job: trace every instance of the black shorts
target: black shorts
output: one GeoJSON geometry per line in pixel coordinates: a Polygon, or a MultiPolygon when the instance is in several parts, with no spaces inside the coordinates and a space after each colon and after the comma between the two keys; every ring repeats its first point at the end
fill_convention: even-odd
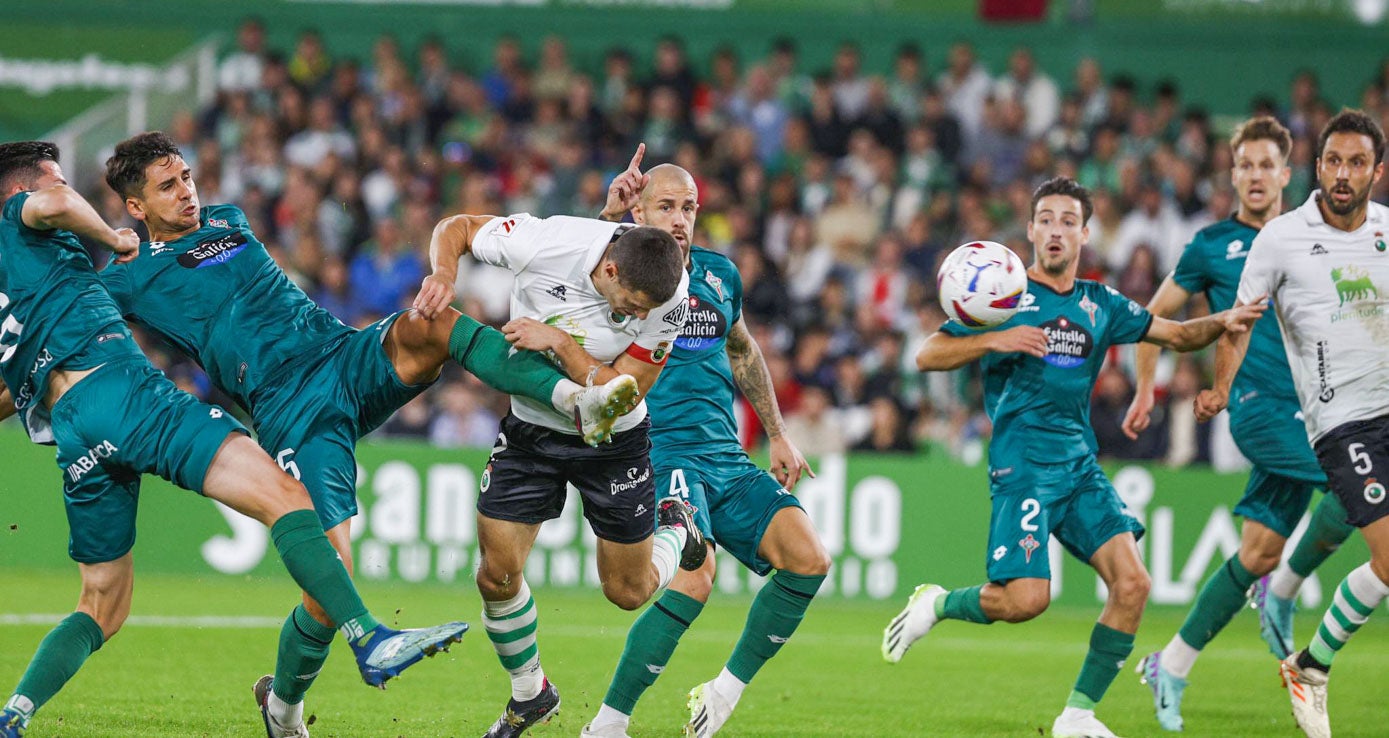
{"type": "Polygon", "coordinates": [[[1386,489],[1389,485],[1389,415],[1366,420],[1349,422],[1334,428],[1318,440],[1314,448],[1319,462],[1326,474],[1331,489],[1346,509],[1348,522],[1359,529],[1389,515],[1389,503],[1386,499],[1386,489]]]}
{"type": "Polygon", "coordinates": [[[612,441],[593,449],[577,435],[563,433],[523,421],[509,413],[501,422],[499,436],[481,480],[477,511],[489,518],[534,525],[561,516],[569,483],[580,492],[584,514],[597,538],[621,544],[635,543],[652,536],[656,528],[654,475],[650,461],[649,417],[630,430],[614,434],[612,441]]]}

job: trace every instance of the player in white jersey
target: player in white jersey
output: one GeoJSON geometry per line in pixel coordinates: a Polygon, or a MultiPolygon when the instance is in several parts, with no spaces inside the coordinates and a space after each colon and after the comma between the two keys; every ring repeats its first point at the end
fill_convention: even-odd
{"type": "MultiPolygon", "coordinates": [[[[1302,206],[1269,222],[1254,240],[1241,278],[1236,305],[1272,298],[1309,437],[1332,490],[1347,510],[1348,522],[1360,529],[1371,551],[1371,561],[1351,572],[1338,587],[1311,646],[1284,659],[1280,667],[1298,724],[1309,737],[1331,736],[1326,707],[1326,680],[1333,657],[1389,593],[1389,506],[1381,477],[1389,473],[1389,235],[1389,208],[1369,201],[1369,193],[1383,173],[1384,133],[1374,119],[1358,110],[1344,110],[1327,123],[1319,138],[1317,169],[1319,188],[1302,206]]],[[[1195,401],[1198,418],[1209,419],[1226,406],[1232,382],[1243,360],[1249,334],[1223,336],[1218,344],[1214,388],[1202,391],[1195,401]]]]}
{"type": "MultiPolygon", "coordinates": [[[[503,714],[486,734],[488,738],[515,736],[556,714],[560,695],[541,670],[535,636],[537,610],[521,573],[542,522],[561,515],[569,483],[581,492],[584,514],[597,537],[597,567],[605,596],[624,610],[636,609],[673,578],[677,569],[698,570],[707,552],[689,505],[678,498],[656,500],[645,402],[615,423],[611,442],[594,449],[585,444],[570,418],[545,405],[515,396],[481,480],[477,522],[481,561],[475,578],[484,602],[483,623],[503,666],[512,676],[512,696],[503,714]]],[[[436,225],[430,248],[433,272],[425,281],[414,306],[429,318],[443,311],[452,300],[458,260],[465,252],[484,262],[509,269],[515,276],[506,335],[517,348],[549,352],[566,373],[591,385],[629,373],[644,397],[658,377],[688,314],[688,279],[681,250],[671,235],[659,229],[562,216],[543,219],[522,214],[505,217],[457,215],[436,225]]]]}

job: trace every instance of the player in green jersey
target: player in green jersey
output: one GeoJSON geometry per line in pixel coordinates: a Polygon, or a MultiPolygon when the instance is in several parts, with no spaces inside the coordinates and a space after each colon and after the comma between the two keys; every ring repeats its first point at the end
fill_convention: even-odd
{"type": "Polygon", "coordinates": [[[459,640],[468,627],[463,622],[415,631],[388,630],[371,616],[327,540],[303,486],[283,473],[234,419],[180,391],[144,358],[77,238],[87,237],[129,258],[137,253],[138,239],[130,229],[113,230],[64,181],[55,145],[39,142],[0,144],[0,329],[0,375],[9,405],[0,417],[17,412],[32,440],[57,446],[70,532],[70,556],[78,563],[83,585],[77,608],[44,638],[18,685],[0,712],[0,738],[21,737],[32,717],[122,625],[129,612],[133,587],[133,547],[140,474],[153,473],[218,501],[270,527],[278,553],[295,580],[321,603],[351,644],[364,680],[377,687],[426,655],[459,640]]]}
{"type": "MultiPolygon", "coordinates": [[[[637,223],[667,230],[684,249],[690,281],[690,312],[669,360],[665,377],[646,400],[652,416],[652,454],[657,496],[679,495],[690,501],[710,549],[719,544],[747,567],[770,579],[754,600],[742,635],[721,674],[691,691],[689,736],[712,736],[726,723],[749,681],[793,634],[828,572],[830,560],[806,512],[791,493],[803,472],[814,476],[804,457],[788,439],[762,354],[741,315],[743,285],[737,269],[726,256],[690,244],[698,208],[698,190],[689,172],[665,163],[642,175],[639,166],[645,149],[640,145],[628,168],[612,184],[602,218],[618,221],[629,209],[637,223]],[[772,474],[755,467],[739,443],[733,409],[735,387],[748,398],[770,437],[772,474]]],[[[716,558],[709,554],[700,570],[679,572],[666,592],[635,621],[599,713],[583,730],[582,736],[622,738],[641,694],[652,685],[712,593],[716,558]]]]}
{"type": "MultiPolygon", "coordinates": [[[[1234,383],[1229,426],[1237,445],[1253,463],[1246,490],[1233,512],[1244,517],[1240,550],[1206,581],[1184,624],[1163,650],[1144,657],[1138,668],[1143,682],[1153,690],[1156,715],[1163,729],[1177,731],[1183,728],[1180,706],[1187,679],[1200,651],[1226,626],[1245,603],[1248,589],[1257,585],[1261,633],[1275,655],[1285,659],[1292,650],[1292,607],[1299,585],[1355,530],[1347,524],[1345,510],[1332,494],[1324,495],[1301,539],[1272,585],[1257,580],[1275,570],[1287,541],[1302,518],[1315,488],[1325,488],[1326,478],[1309,443],[1277,320],[1259,320],[1250,335],[1248,353],[1234,383]]],[[[1169,317],[1184,305],[1193,292],[1204,292],[1212,310],[1225,310],[1234,304],[1239,280],[1256,235],[1266,222],[1282,213],[1281,192],[1291,177],[1286,161],[1292,144],[1289,132],[1272,117],[1257,117],[1244,122],[1231,137],[1234,166],[1231,176],[1240,203],[1236,214],[1199,231],[1185,249],[1174,272],[1166,278],[1147,307],[1154,315],[1169,317]]],[[[1132,438],[1147,427],[1154,402],[1153,386],[1159,347],[1145,344],[1136,349],[1137,389],[1122,428],[1132,438]]]]}
{"type": "Polygon", "coordinates": [[[927,340],[916,359],[921,371],[951,370],[978,359],[983,365],[986,409],[995,427],[988,458],[992,509],[986,584],[948,591],[934,584],[918,586],[905,609],[885,628],[881,648],[885,660],[895,663],[942,618],[979,623],[1027,621],[1044,612],[1050,601],[1049,543],[1052,535],[1077,558],[1093,567],[1108,587],[1108,601],[1090,637],[1089,650],[1071,695],[1051,728],[1053,736],[1113,737],[1093,712],[1131,651],[1151,582],[1135,544],[1144,527],[1128,513],[1095,458],[1097,446],[1089,420],[1089,400],[1109,346],[1144,341],[1185,352],[1210,344],[1225,330],[1246,331],[1263,311],[1263,305],[1244,307],[1181,323],[1154,316],[1105,284],[1076,278],[1080,250],[1086,241],[1092,207],[1088,191],[1070,179],[1057,176],[1035,190],[1027,233],[1036,257],[1028,270],[1029,288],[1016,315],[996,328],[976,332],[949,321],[927,340]]]}
{"type": "MultiPolygon", "coordinates": [[[[565,377],[540,354],[524,351],[513,354],[504,336],[449,307],[431,321],[412,311],[400,311],[361,331],[349,328],[311,301],[274,263],[238,208],[230,205],[200,206],[192,174],[176,145],[162,133],[150,132],[120,143],[107,165],[107,183],[125,199],[130,214],[149,228],[151,241],[142,245],[140,259],[108,268],[101,274],[122,311],[198,361],[217,385],[251,413],[261,446],[285,469],[305,484],[331,543],[351,571],[350,519],[357,513],[355,443],[436,380],[446,361],[455,361],[500,391],[529,396],[573,417],[580,410],[587,440],[595,444],[606,438],[616,417],[636,404],[636,384],[629,376],[600,387],[585,388],[565,377]]],[[[308,735],[303,722],[303,698],[328,653],[334,621],[307,593],[283,624],[275,675],[259,680],[254,691],[270,738],[308,735]]]]}

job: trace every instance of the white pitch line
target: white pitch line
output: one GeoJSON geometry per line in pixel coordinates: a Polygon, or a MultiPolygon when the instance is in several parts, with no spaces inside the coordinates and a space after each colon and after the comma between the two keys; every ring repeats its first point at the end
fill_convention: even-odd
{"type": "MultiPolygon", "coordinates": [[[[179,616],[133,615],[125,621],[125,627],[204,628],[259,629],[282,628],[285,619],[261,616],[179,616]]],[[[72,613],[53,614],[37,613],[16,614],[12,613],[0,613],[0,626],[37,625],[56,625],[72,613]]]]}

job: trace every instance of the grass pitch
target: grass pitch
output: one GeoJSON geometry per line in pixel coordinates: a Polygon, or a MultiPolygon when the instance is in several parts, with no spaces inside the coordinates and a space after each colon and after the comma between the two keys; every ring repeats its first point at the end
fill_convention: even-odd
{"type": "MultiPolygon", "coordinates": [[[[749,688],[722,736],[1045,736],[1073,684],[1098,609],[1060,608],[1022,626],[946,623],[891,667],[879,657],[880,631],[902,603],[862,603],[828,599],[814,605],[800,631],[749,688]]],[[[39,713],[27,738],[174,738],[264,735],[249,689],[259,676],[272,670],[280,622],[297,598],[289,579],[138,577],[132,623],[93,657],[65,690],[39,713]]],[[[338,645],[306,702],[314,738],[479,736],[498,715],[510,691],[478,621],[480,602],[474,589],[368,584],[362,590],[379,617],[405,627],[462,618],[475,627],[452,651],[417,666],[380,693],[361,684],[346,648],[338,645]]],[[[1184,705],[1187,736],[1297,736],[1273,660],[1257,637],[1253,614],[1243,613],[1207,650],[1194,670],[1184,705]]],[[[560,716],[528,736],[575,736],[596,712],[634,614],[621,612],[595,592],[539,590],[541,660],[564,698],[560,716]]],[[[630,733],[633,737],[678,735],[686,717],[685,692],[718,673],[741,629],[749,598],[720,598],[717,592],[660,679],[639,704],[630,733]]],[[[70,610],[78,592],[76,572],[5,571],[0,613],[0,682],[8,692],[52,622],[70,610]]],[[[1385,735],[1382,685],[1389,667],[1389,617],[1381,611],[1353,640],[1332,671],[1330,709],[1337,737],[1385,735]]],[[[1161,735],[1152,716],[1151,696],[1127,667],[1100,707],[1100,716],[1121,736],[1161,735]]],[[[1185,613],[1162,607],[1148,612],[1130,665],[1168,641],[1185,613]]],[[[1310,635],[1320,614],[1302,613],[1297,622],[1300,642],[1310,635]]]]}

